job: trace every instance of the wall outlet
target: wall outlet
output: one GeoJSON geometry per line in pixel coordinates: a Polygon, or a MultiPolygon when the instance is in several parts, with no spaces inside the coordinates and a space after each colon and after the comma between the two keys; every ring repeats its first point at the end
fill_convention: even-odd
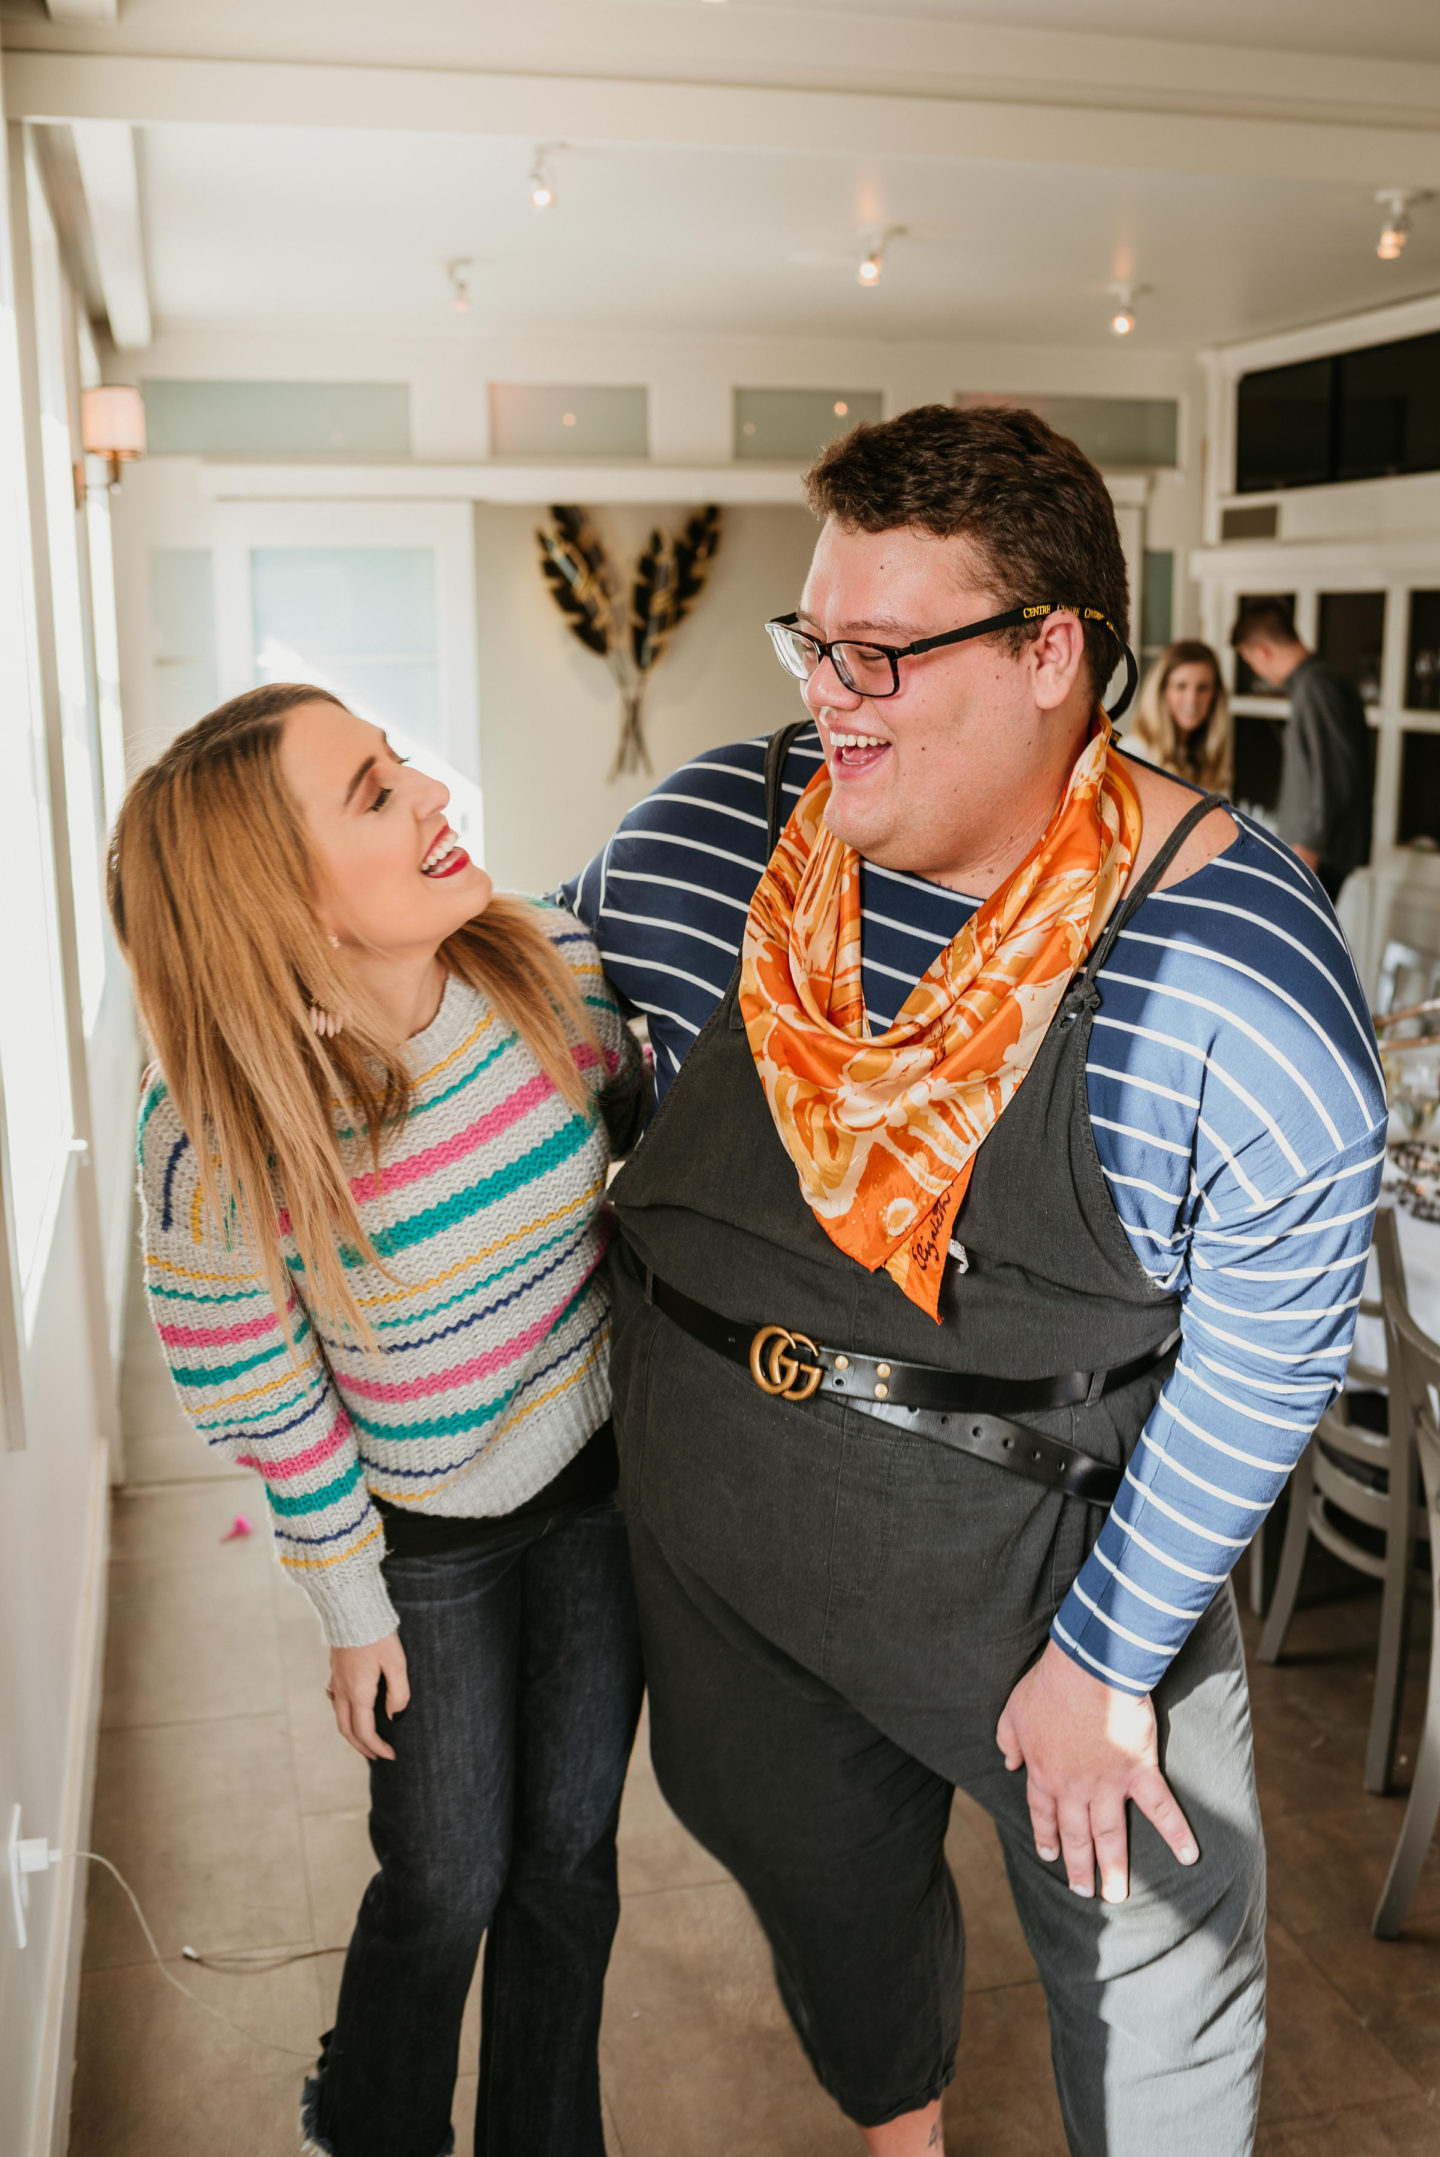
{"type": "Polygon", "coordinates": [[[10,1883],[12,1908],[18,1947],[24,1949],[28,1944],[27,1914],[29,1897],[29,1875],[47,1870],[60,1862],[61,1852],[51,1848],[44,1837],[26,1839],[21,1836],[22,1807],[17,1803],[12,1808],[7,1841],[7,1866],[10,1883]]]}

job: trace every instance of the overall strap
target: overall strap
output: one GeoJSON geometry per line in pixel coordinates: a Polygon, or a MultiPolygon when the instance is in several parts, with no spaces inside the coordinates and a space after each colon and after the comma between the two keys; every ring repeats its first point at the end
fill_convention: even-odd
{"type": "Polygon", "coordinates": [[[1208,793],[1196,802],[1179,821],[1162,844],[1141,879],[1126,892],[1120,905],[1113,912],[1084,969],[1082,978],[1093,979],[1107,960],[1116,941],[1140,907],[1151,894],[1192,831],[1215,809],[1226,806],[1225,798],[1217,793],[1208,793]]]}
{"type": "Polygon", "coordinates": [[[774,851],[786,820],[782,788],[783,772],[790,748],[795,740],[812,722],[807,718],[780,728],[771,736],[767,746],[764,769],[768,839],[767,860],[774,851]]]}

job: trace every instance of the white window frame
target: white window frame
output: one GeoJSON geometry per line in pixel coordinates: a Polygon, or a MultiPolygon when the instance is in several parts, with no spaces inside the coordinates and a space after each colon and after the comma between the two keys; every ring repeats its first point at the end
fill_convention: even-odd
{"type": "Polygon", "coordinates": [[[255,685],[250,557],[253,550],[289,547],[384,548],[427,547],[435,554],[441,739],[439,756],[472,784],[481,780],[475,638],[473,512],[469,503],[393,501],[249,501],[217,503],[214,532],[217,662],[221,696],[225,699],[255,685]]]}

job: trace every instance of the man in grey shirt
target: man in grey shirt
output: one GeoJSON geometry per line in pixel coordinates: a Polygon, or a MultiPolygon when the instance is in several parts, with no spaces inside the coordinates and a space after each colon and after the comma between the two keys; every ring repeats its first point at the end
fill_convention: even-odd
{"type": "Polygon", "coordinates": [[[1276,822],[1279,835],[1315,873],[1333,903],[1350,871],[1369,861],[1373,803],[1368,728],[1356,687],[1297,639],[1288,610],[1277,600],[1258,600],[1242,606],[1229,641],[1254,674],[1272,688],[1284,690],[1290,704],[1276,822]]]}

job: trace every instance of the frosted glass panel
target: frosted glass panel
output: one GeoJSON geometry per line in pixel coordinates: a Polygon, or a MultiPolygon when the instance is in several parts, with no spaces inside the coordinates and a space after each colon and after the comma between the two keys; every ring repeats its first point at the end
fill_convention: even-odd
{"type": "Polygon", "coordinates": [[[251,562],[255,676],[258,681],[314,680],[382,724],[395,723],[425,742],[441,743],[441,723],[435,556],[431,548],[284,547],[252,549],[251,562]]]}
{"type": "Polygon", "coordinates": [[[763,460],[808,463],[831,441],[863,422],[872,423],[883,418],[881,393],[873,390],[838,389],[830,390],[737,388],[733,394],[733,454],[737,460],[763,460]]]}
{"type": "Polygon", "coordinates": [[[143,384],[149,454],[183,453],[207,456],[405,457],[410,453],[409,387],[403,384],[146,379],[143,384]]]}
{"type": "Polygon", "coordinates": [[[494,383],[490,386],[491,445],[493,456],[568,458],[583,456],[642,458],[648,455],[648,397],[644,386],[512,384],[494,383]]]}
{"type": "Polygon", "coordinates": [[[957,393],[954,401],[961,409],[994,405],[1014,405],[1034,410],[1060,434],[1074,441],[1095,464],[1102,468],[1174,468],[1178,462],[1179,404],[1174,399],[978,392],[957,393]]]}

